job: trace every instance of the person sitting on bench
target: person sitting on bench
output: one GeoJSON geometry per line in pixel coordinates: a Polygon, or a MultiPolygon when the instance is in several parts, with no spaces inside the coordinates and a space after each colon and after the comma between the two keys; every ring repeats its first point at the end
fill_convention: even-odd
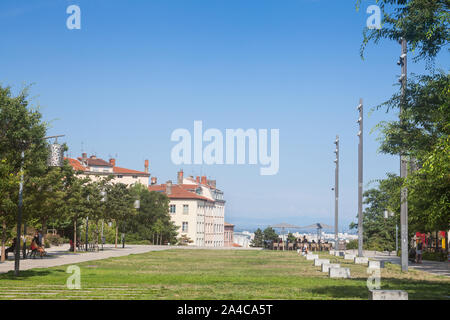
{"type": "Polygon", "coordinates": [[[14,253],[16,245],[16,238],[14,238],[10,247],[6,249],[5,250],[5,259],[8,259],[8,254],[9,252],[13,252],[14,253]]]}
{"type": "Polygon", "coordinates": [[[41,259],[45,253],[45,251],[42,247],[38,246],[35,239],[33,239],[31,243],[31,245],[30,247],[32,251],[33,252],[31,253],[36,252],[34,253],[39,252],[41,259]]]}

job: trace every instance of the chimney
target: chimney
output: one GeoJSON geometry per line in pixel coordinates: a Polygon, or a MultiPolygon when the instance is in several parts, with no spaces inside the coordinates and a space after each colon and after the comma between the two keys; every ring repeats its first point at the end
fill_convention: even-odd
{"type": "Polygon", "coordinates": [[[82,159],[85,160],[87,159],[87,153],[82,153],[82,159]]]}
{"type": "Polygon", "coordinates": [[[208,185],[214,188],[216,188],[216,180],[208,180],[208,185]]]}
{"type": "Polygon", "coordinates": [[[199,185],[200,181],[200,177],[198,175],[196,178],[196,181],[199,185]]]}
{"type": "Polygon", "coordinates": [[[166,194],[169,195],[172,193],[172,181],[170,180],[166,182],[166,194]]]}
{"type": "Polygon", "coordinates": [[[157,177],[151,177],[151,185],[153,185],[157,184],[157,177]]]}
{"type": "Polygon", "coordinates": [[[96,156],[95,155],[91,155],[90,159],[96,159],[96,156]]]}
{"type": "Polygon", "coordinates": [[[114,158],[110,158],[112,159],[109,159],[109,164],[114,167],[115,167],[116,163],[116,160],[114,158]]]}
{"type": "Polygon", "coordinates": [[[182,168],[177,174],[177,183],[179,184],[183,184],[183,180],[184,174],[182,168]]]}
{"type": "Polygon", "coordinates": [[[206,185],[207,185],[207,177],[206,176],[202,176],[201,179],[201,184],[206,185]]]}
{"type": "Polygon", "coordinates": [[[149,160],[145,160],[145,164],[144,165],[145,169],[145,173],[149,173],[149,160]]]}

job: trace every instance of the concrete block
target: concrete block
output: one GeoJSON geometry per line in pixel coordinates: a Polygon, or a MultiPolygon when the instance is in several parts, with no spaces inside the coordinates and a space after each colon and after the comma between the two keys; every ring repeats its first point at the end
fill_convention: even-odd
{"type": "Polygon", "coordinates": [[[320,271],[325,272],[327,272],[328,273],[330,268],[340,268],[340,264],[324,264],[326,263],[322,264],[322,270],[320,271]]]}
{"type": "Polygon", "coordinates": [[[408,294],[406,291],[398,290],[370,290],[369,293],[369,300],[408,300],[408,294]]]}
{"type": "Polygon", "coordinates": [[[384,268],[384,261],[368,261],[368,268],[378,269],[383,268],[384,268]]]}
{"type": "Polygon", "coordinates": [[[330,262],[330,260],[328,259],[315,259],[314,262],[314,266],[319,266],[319,267],[323,264],[329,264],[330,262]]]}
{"type": "Polygon", "coordinates": [[[345,254],[344,257],[345,260],[354,260],[356,256],[352,254],[345,254]]]}
{"type": "Polygon", "coordinates": [[[329,277],[332,278],[350,278],[350,269],[348,268],[329,268],[329,277]]]}
{"type": "Polygon", "coordinates": [[[334,255],[339,257],[340,256],[344,256],[344,252],[340,251],[335,251],[335,254],[334,255]]]}
{"type": "Polygon", "coordinates": [[[306,257],[307,260],[312,260],[317,259],[320,257],[316,254],[307,254],[306,257]]]}
{"type": "Polygon", "coordinates": [[[368,259],[367,257],[355,257],[354,259],[354,263],[357,264],[367,264],[369,260],[368,259]]]}

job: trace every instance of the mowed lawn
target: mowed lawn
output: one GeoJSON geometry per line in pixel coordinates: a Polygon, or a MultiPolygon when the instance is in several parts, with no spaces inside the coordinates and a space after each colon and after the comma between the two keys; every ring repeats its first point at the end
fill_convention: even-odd
{"type": "MultiPolygon", "coordinates": [[[[66,287],[66,282],[70,274],[66,273],[67,266],[22,271],[20,277],[15,278],[11,272],[0,275],[0,299],[368,299],[367,279],[368,275],[364,266],[346,262],[340,257],[320,253],[320,258],[327,258],[351,269],[352,279],[331,279],[310,261],[298,256],[296,252],[228,250],[202,250],[174,249],[93,261],[77,264],[81,270],[81,290],[71,290],[66,287]]],[[[386,289],[407,290],[410,299],[449,299],[450,291],[450,278],[433,276],[423,272],[413,270],[406,274],[401,273],[399,266],[388,264],[381,274],[381,288],[386,289]]]]}

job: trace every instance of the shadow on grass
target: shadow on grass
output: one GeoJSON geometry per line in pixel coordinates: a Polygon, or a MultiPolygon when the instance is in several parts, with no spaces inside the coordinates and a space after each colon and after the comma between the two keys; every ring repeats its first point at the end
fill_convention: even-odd
{"type": "Polygon", "coordinates": [[[19,272],[19,276],[14,276],[14,271],[10,271],[6,273],[0,274],[0,281],[3,280],[22,280],[33,277],[39,277],[46,276],[52,273],[65,273],[65,271],[56,269],[57,270],[46,270],[32,269],[30,270],[23,270],[19,272]]]}

